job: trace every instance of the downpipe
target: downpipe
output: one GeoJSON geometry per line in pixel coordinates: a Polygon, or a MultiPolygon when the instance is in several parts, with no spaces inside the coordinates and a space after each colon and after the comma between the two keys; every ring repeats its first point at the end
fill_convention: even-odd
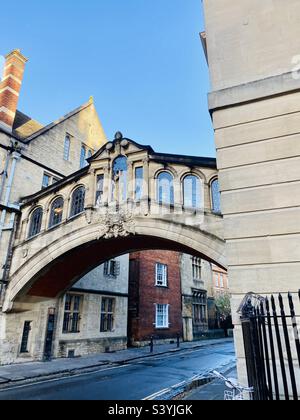
{"type": "Polygon", "coordinates": [[[3,171],[1,174],[0,194],[0,202],[2,201],[2,197],[5,184],[5,181],[7,177],[9,161],[10,161],[11,151],[9,151],[11,150],[7,151],[7,154],[5,162],[5,166],[3,171]]]}
{"type": "MultiPolygon", "coordinates": [[[[2,210],[0,221],[0,245],[3,234],[4,229],[6,230],[10,230],[9,244],[5,260],[3,266],[3,275],[1,280],[0,295],[0,302],[1,308],[3,303],[10,266],[10,262],[13,242],[13,238],[15,233],[15,229],[16,213],[15,215],[16,208],[14,207],[11,214],[9,226],[5,229],[5,223],[7,212],[6,208],[2,210]]],[[[21,154],[17,151],[13,151],[12,155],[12,161],[10,173],[8,180],[4,201],[4,207],[10,207],[10,199],[16,168],[17,162],[21,159],[21,154]]],[[[4,177],[1,187],[1,194],[3,193],[4,189],[4,177]]],[[[6,176],[8,168],[9,160],[9,155],[8,157],[6,167],[6,174],[3,176],[6,176]]]]}
{"type": "MultiPolygon", "coordinates": [[[[11,192],[12,187],[17,163],[21,156],[19,152],[13,152],[12,157],[12,164],[10,173],[7,186],[6,187],[6,192],[4,202],[4,206],[7,207],[9,206],[9,203],[11,192]]],[[[3,231],[4,226],[7,212],[8,211],[4,209],[1,214],[0,225],[0,242],[1,242],[3,231]]]]}

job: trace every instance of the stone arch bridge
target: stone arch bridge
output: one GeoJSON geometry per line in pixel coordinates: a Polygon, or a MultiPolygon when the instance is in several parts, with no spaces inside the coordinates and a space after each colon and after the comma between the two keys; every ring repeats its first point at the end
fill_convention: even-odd
{"type": "Polygon", "coordinates": [[[110,258],[133,251],[151,249],[163,249],[174,250],[204,257],[222,267],[226,267],[225,247],[222,230],[223,224],[219,209],[216,187],[217,172],[215,159],[155,153],[151,147],[140,145],[133,141],[125,138],[119,133],[113,142],[108,143],[89,159],[86,166],[78,172],[31,196],[23,199],[20,217],[15,237],[6,290],[4,295],[2,312],[12,312],[20,310],[20,305],[37,298],[55,298],[67,290],[83,275],[110,258]]]}

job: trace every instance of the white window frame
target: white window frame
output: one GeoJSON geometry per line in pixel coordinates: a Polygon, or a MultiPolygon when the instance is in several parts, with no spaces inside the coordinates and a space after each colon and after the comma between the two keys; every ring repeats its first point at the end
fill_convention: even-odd
{"type": "Polygon", "coordinates": [[[156,287],[168,287],[168,267],[166,264],[160,263],[156,263],[155,270],[155,283],[156,287]],[[161,279],[159,278],[160,274],[159,271],[159,267],[162,267],[161,279]]]}
{"type": "Polygon", "coordinates": [[[170,324],[169,323],[169,309],[170,305],[168,304],[155,304],[155,311],[156,309],[155,318],[155,325],[156,329],[169,329],[170,324]],[[160,325],[159,320],[160,315],[162,315],[162,319],[163,321],[160,325]]]}

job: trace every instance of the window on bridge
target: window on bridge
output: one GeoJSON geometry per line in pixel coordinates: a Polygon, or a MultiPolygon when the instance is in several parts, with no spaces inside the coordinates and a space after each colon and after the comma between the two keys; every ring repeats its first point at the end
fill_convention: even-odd
{"type": "Polygon", "coordinates": [[[58,197],[60,198],[55,199],[52,204],[50,213],[49,228],[56,226],[62,222],[63,211],[64,201],[62,197],[58,197]]]}
{"type": "Polygon", "coordinates": [[[143,194],[143,180],[144,174],[143,167],[139,167],[135,169],[135,200],[139,202],[140,201],[141,201],[143,194]]]}
{"type": "Polygon", "coordinates": [[[183,188],[184,206],[185,208],[200,209],[201,209],[202,205],[202,183],[200,179],[196,176],[194,175],[189,175],[184,178],[183,183],[183,188]]]}
{"type": "Polygon", "coordinates": [[[96,207],[100,207],[101,204],[103,204],[102,199],[103,201],[104,187],[104,175],[102,174],[97,176],[97,181],[96,196],[95,201],[96,203],[96,207]]]}
{"type": "Polygon", "coordinates": [[[63,333],[79,333],[80,331],[81,310],[83,297],[81,295],[77,295],[67,294],[65,298],[65,308],[63,324],[63,333]]]}
{"type": "Polygon", "coordinates": [[[157,180],[157,201],[161,204],[174,205],[174,180],[172,175],[168,172],[161,172],[158,177],[157,180]]]}
{"type": "Polygon", "coordinates": [[[28,237],[31,238],[39,234],[41,230],[42,222],[43,212],[42,208],[39,207],[32,213],[30,221],[29,232],[28,237]]]}
{"type": "Polygon", "coordinates": [[[127,197],[127,173],[128,169],[127,158],[126,156],[120,156],[116,158],[113,164],[112,175],[112,201],[121,202],[126,201],[127,197]]]}
{"type": "Polygon", "coordinates": [[[212,181],[211,186],[211,193],[212,207],[212,211],[217,214],[220,214],[221,212],[220,193],[219,183],[218,179],[216,179],[212,181]]]}
{"type": "Polygon", "coordinates": [[[70,217],[73,217],[83,212],[84,211],[85,199],[85,188],[83,187],[79,187],[73,192],[71,204],[71,208],[70,217]]]}

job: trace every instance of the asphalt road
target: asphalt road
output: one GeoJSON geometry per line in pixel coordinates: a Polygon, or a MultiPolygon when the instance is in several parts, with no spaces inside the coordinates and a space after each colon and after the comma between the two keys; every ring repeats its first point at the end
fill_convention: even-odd
{"type": "Polygon", "coordinates": [[[144,359],[128,365],[105,368],[96,372],[55,380],[17,387],[0,391],[0,400],[120,400],[141,400],[155,393],[195,376],[215,369],[220,370],[235,360],[234,347],[232,342],[211,346],[195,350],[189,350],[167,355],[144,359]]]}

